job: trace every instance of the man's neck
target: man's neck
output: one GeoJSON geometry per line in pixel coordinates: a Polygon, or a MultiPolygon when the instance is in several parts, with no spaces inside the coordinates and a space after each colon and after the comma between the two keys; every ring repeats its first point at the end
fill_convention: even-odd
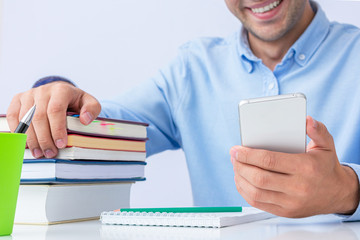
{"type": "Polygon", "coordinates": [[[280,63],[283,58],[289,49],[296,41],[302,34],[310,24],[315,14],[309,3],[305,10],[303,15],[300,20],[291,30],[278,40],[272,41],[265,41],[258,38],[250,33],[248,35],[250,47],[255,56],[262,59],[264,65],[266,65],[269,69],[273,71],[278,63],[280,63]]]}

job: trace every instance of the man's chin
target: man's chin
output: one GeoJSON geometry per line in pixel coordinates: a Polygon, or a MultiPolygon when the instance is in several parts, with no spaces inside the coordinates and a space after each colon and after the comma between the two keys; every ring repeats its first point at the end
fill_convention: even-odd
{"type": "Polygon", "coordinates": [[[253,37],[259,40],[266,42],[271,42],[276,41],[280,39],[285,35],[286,31],[282,31],[280,30],[276,31],[275,32],[273,28],[265,28],[267,29],[263,29],[260,31],[256,31],[248,30],[249,34],[253,35],[253,37]]]}

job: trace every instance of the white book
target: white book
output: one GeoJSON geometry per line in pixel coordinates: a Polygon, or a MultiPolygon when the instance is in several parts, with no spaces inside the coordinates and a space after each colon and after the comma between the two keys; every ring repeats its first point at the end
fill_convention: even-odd
{"type": "Polygon", "coordinates": [[[54,224],[64,222],[81,221],[91,219],[99,219],[101,212],[121,207],[129,207],[130,201],[130,190],[132,182],[126,183],[87,184],[43,185],[20,185],[16,211],[15,218],[15,223],[20,224],[54,224]]]}
{"type": "Polygon", "coordinates": [[[35,159],[31,160],[25,159],[22,167],[21,178],[22,181],[29,180],[54,179],[52,180],[61,179],[67,179],[71,180],[82,179],[92,180],[97,179],[135,179],[144,178],[144,169],[147,162],[138,162],[132,161],[128,162],[122,161],[81,161],[57,159],[35,159]]]}
{"type": "Polygon", "coordinates": [[[275,216],[271,214],[252,207],[243,207],[242,212],[230,212],[208,213],[189,213],[145,212],[116,212],[112,211],[108,212],[103,212],[100,219],[102,224],[117,225],[142,226],[154,226],[177,227],[195,227],[218,228],[251,222],[271,218],[275,216]]]}
{"type": "MultiPolygon", "coordinates": [[[[97,160],[118,161],[145,161],[146,157],[146,152],[125,151],[109,150],[98,149],[94,149],[75,147],[68,147],[63,149],[59,149],[58,156],[57,154],[56,158],[61,159],[76,160],[74,159],[91,160],[97,160]]],[[[35,159],[31,153],[30,149],[25,149],[24,159],[35,159]]]]}

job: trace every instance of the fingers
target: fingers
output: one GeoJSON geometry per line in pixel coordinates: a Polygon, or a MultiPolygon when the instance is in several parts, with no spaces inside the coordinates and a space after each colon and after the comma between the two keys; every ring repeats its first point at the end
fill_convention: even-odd
{"type": "Polygon", "coordinates": [[[253,149],[245,147],[239,146],[235,146],[231,148],[230,153],[233,159],[242,163],[250,165],[256,166],[263,169],[268,170],[275,172],[287,174],[292,174],[298,171],[299,166],[301,166],[303,159],[301,158],[301,154],[292,154],[276,152],[258,149],[253,149]]]}
{"type": "MultiPolygon", "coordinates": [[[[80,90],[76,92],[75,87],[67,83],[57,82],[38,87],[34,91],[34,99],[37,109],[33,118],[32,123],[37,139],[37,143],[43,154],[47,158],[52,158],[56,156],[58,152],[58,148],[62,148],[66,147],[67,141],[66,118],[66,113],[70,102],[75,101],[72,99],[79,99],[78,94],[79,96],[80,90]]],[[[36,148],[37,146],[35,141],[30,143],[29,142],[29,147],[32,151],[35,158],[36,148]]]]}
{"type": "Polygon", "coordinates": [[[280,193],[272,191],[262,190],[255,187],[249,183],[246,179],[241,177],[242,176],[237,175],[236,177],[235,175],[235,181],[237,189],[241,196],[252,206],[263,210],[266,211],[274,213],[281,211],[282,208],[281,205],[282,204],[280,200],[283,199],[283,193],[280,193]]]}
{"type": "Polygon", "coordinates": [[[54,142],[56,147],[60,149],[66,147],[67,143],[66,118],[66,113],[68,108],[71,108],[77,112],[80,112],[80,121],[86,125],[92,122],[99,114],[101,110],[100,104],[95,98],[88,94],[78,89],[74,90],[75,89],[60,88],[56,88],[52,93],[47,110],[48,119],[52,136],[54,142]],[[64,101],[64,99],[69,99],[69,101],[64,101]]]}
{"type": "MultiPolygon", "coordinates": [[[[30,90],[24,93],[20,93],[15,96],[12,100],[10,104],[7,112],[7,116],[8,124],[13,133],[25,113],[27,112],[34,102],[33,95],[33,91],[30,90]]],[[[37,158],[43,156],[43,153],[39,146],[35,132],[32,123],[26,133],[27,135],[27,146],[31,150],[33,155],[37,158]]]]}
{"type": "Polygon", "coordinates": [[[83,124],[87,125],[91,123],[99,114],[101,110],[101,106],[99,102],[92,96],[90,94],[84,93],[81,98],[80,101],[80,107],[81,105],[80,114],[80,122],[83,124]]]}
{"type": "MultiPolygon", "coordinates": [[[[37,142],[43,153],[46,158],[51,158],[56,156],[58,151],[54,143],[49,123],[47,112],[48,107],[48,103],[50,100],[50,96],[47,94],[38,94],[34,96],[35,100],[35,104],[38,105],[32,121],[32,124],[37,137],[37,142]]],[[[29,148],[34,152],[35,143],[29,141],[29,148]]]]}
{"type": "Polygon", "coordinates": [[[44,156],[43,152],[37,140],[37,137],[33,127],[33,124],[31,124],[28,129],[26,133],[27,135],[27,147],[31,150],[32,154],[35,158],[39,158],[44,156]]]}
{"type": "Polygon", "coordinates": [[[312,140],[309,144],[307,148],[308,151],[312,149],[318,148],[319,149],[324,149],[335,150],[334,142],[332,137],[331,135],[324,124],[313,119],[312,117],[308,116],[307,118],[307,122],[306,126],[307,134],[312,140]]]}
{"type": "MultiPolygon", "coordinates": [[[[301,197],[300,199],[296,197],[296,188],[289,191],[283,189],[279,191],[264,189],[261,183],[259,188],[256,180],[252,181],[253,177],[248,178],[248,176],[240,174],[239,169],[243,167],[244,164],[234,163],[239,164],[239,168],[234,168],[235,174],[235,180],[236,186],[238,191],[245,200],[252,206],[263,210],[279,216],[290,217],[298,217],[305,216],[302,210],[304,205],[301,197]]],[[[284,183],[290,182],[290,179],[283,179],[287,182],[284,183]]],[[[248,172],[248,168],[243,170],[248,172]]],[[[257,174],[261,174],[261,172],[257,174]]]]}
{"type": "Polygon", "coordinates": [[[81,123],[88,124],[97,117],[101,110],[101,106],[95,98],[70,84],[59,82],[53,82],[30,90],[24,93],[19,94],[14,97],[8,109],[7,115],[9,126],[12,131],[16,128],[21,118],[35,102],[37,108],[33,118],[32,123],[27,132],[27,144],[33,155],[37,158],[43,156],[48,158],[52,158],[56,156],[59,148],[63,148],[67,146],[66,114],[67,110],[71,109],[81,113],[81,123]]]}
{"type": "Polygon", "coordinates": [[[8,108],[7,113],[6,115],[8,124],[11,132],[14,132],[19,123],[19,114],[21,106],[20,98],[21,94],[17,94],[12,100],[8,108]]]}
{"type": "Polygon", "coordinates": [[[250,165],[244,164],[237,161],[234,165],[234,170],[236,174],[238,174],[245,179],[255,187],[260,189],[273,191],[280,192],[288,192],[293,190],[289,189],[287,183],[291,181],[291,177],[290,175],[273,172],[269,171],[250,165]]]}
{"type": "Polygon", "coordinates": [[[63,99],[71,99],[72,92],[68,91],[62,88],[57,88],[59,89],[55,89],[50,99],[46,110],[50,128],[51,135],[56,147],[60,149],[65,148],[67,144],[66,116],[68,106],[69,102],[63,99]]]}

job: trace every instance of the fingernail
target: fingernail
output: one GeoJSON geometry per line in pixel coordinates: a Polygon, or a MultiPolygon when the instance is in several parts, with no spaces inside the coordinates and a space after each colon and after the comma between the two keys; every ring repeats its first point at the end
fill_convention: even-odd
{"type": "Polygon", "coordinates": [[[93,115],[89,112],[85,112],[84,115],[85,124],[90,124],[93,120],[93,115]]]}
{"type": "Polygon", "coordinates": [[[314,118],[313,120],[313,128],[317,128],[318,124],[318,123],[314,118]]]}
{"type": "Polygon", "coordinates": [[[65,146],[65,142],[61,139],[59,139],[55,141],[55,143],[58,149],[59,148],[64,148],[65,146]]]}
{"type": "Polygon", "coordinates": [[[232,160],[238,160],[238,151],[234,148],[232,149],[231,149],[230,153],[232,160]]]}
{"type": "Polygon", "coordinates": [[[41,150],[37,148],[36,148],[34,149],[33,150],[33,155],[35,158],[39,158],[43,156],[43,154],[41,150]]]}
{"type": "Polygon", "coordinates": [[[51,158],[55,156],[54,152],[50,149],[46,150],[44,153],[46,158],[51,158]]]}

